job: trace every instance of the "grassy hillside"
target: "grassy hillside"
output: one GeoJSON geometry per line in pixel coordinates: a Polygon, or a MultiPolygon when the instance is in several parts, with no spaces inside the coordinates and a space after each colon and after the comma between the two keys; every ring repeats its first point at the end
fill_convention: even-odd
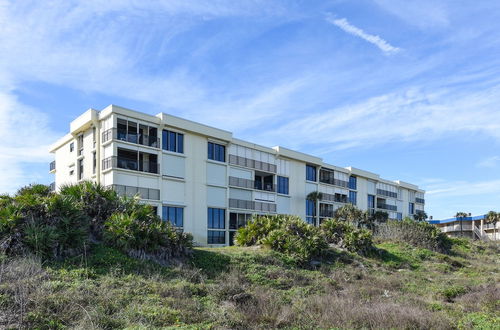
{"type": "Polygon", "coordinates": [[[298,267],[282,254],[257,247],[233,247],[214,249],[195,249],[192,258],[167,267],[131,258],[116,249],[102,245],[93,245],[88,255],[67,259],[63,262],[47,262],[43,264],[35,258],[2,258],[0,269],[0,328],[38,328],[42,329],[77,328],[189,328],[353,328],[474,328],[489,329],[500,328],[499,245],[465,241],[455,241],[452,253],[447,255],[399,243],[377,242],[379,252],[366,257],[348,253],[331,251],[328,257],[308,269],[298,267]]]}

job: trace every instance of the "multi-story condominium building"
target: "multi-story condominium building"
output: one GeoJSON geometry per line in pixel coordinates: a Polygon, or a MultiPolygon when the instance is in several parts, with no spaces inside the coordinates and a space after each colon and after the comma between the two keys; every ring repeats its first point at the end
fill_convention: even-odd
{"type": "Polygon", "coordinates": [[[461,218],[454,217],[452,218],[441,220],[429,220],[428,222],[435,225],[437,227],[448,236],[453,237],[465,237],[483,240],[500,240],[500,221],[495,224],[486,222],[487,218],[487,215],[473,216],[470,213],[469,216],[461,218]]]}
{"type": "Polygon", "coordinates": [[[324,163],[321,158],[280,147],[269,148],[234,138],[231,132],[211,127],[163,113],[153,116],[112,105],[100,111],[90,109],[71,122],[69,133],[54,144],[49,151],[55,154],[55,161],[50,164],[50,172],[55,174],[54,190],[63,185],[88,179],[113,188],[120,194],[132,196],[138,194],[143,201],[154,206],[161,217],[180,229],[193,234],[195,242],[201,245],[231,245],[236,229],[243,227],[253,214],[291,214],[300,216],[309,223],[317,224],[324,219],[331,217],[337,208],[348,203],[355,204],[358,208],[372,212],[379,210],[387,212],[390,218],[399,219],[424,209],[424,191],[409,183],[381,179],[379,175],[351,167],[343,168],[324,163]],[[307,200],[306,196],[312,192],[321,192],[322,198],[318,201],[307,200]]]}

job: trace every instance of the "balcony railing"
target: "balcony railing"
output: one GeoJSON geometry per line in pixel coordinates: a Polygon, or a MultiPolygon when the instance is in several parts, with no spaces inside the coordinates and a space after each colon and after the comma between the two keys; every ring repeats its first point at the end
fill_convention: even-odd
{"type": "Polygon", "coordinates": [[[56,168],[56,163],[57,162],[53,161],[51,163],[50,161],[49,167],[49,171],[51,172],[55,170],[56,168]]]}
{"type": "Polygon", "coordinates": [[[230,176],[229,179],[229,184],[230,186],[239,187],[250,189],[262,190],[264,191],[275,192],[275,185],[270,183],[266,183],[262,184],[262,182],[248,179],[234,177],[230,176]]]}
{"type": "Polygon", "coordinates": [[[248,200],[232,199],[230,197],[229,202],[229,207],[231,208],[235,208],[252,210],[266,212],[271,212],[275,213],[276,211],[276,204],[272,203],[267,203],[248,200]]]}
{"type": "Polygon", "coordinates": [[[378,203],[377,206],[378,209],[382,209],[394,211],[397,211],[397,206],[395,205],[391,205],[383,203],[378,203]]]}
{"type": "Polygon", "coordinates": [[[105,170],[111,168],[118,168],[144,172],[150,173],[159,174],[159,169],[160,167],[158,163],[149,161],[141,161],[133,160],[122,158],[116,156],[112,156],[102,160],[102,169],[105,170]]]}
{"type": "Polygon", "coordinates": [[[160,138],[156,136],[152,136],[143,134],[135,134],[117,130],[116,128],[112,128],[107,130],[102,133],[102,142],[104,143],[108,141],[113,139],[115,140],[124,141],[132,143],[156,148],[160,148],[160,138]]]}
{"type": "Polygon", "coordinates": [[[56,186],[55,182],[52,182],[49,186],[51,192],[54,192],[56,188],[56,186]]]}
{"type": "Polygon", "coordinates": [[[247,167],[267,172],[276,173],[277,171],[277,166],[273,164],[268,163],[255,160],[243,157],[230,154],[229,157],[229,163],[235,165],[247,167]]]}
{"type": "Polygon", "coordinates": [[[136,195],[138,194],[141,199],[158,200],[160,200],[160,189],[144,188],[132,186],[118,185],[111,185],[111,188],[117,192],[120,196],[127,196],[131,197],[136,195]]]}
{"type": "Polygon", "coordinates": [[[340,180],[341,179],[321,178],[321,176],[319,181],[322,183],[334,185],[341,187],[346,188],[349,186],[349,182],[348,181],[340,180]]]}
{"type": "Polygon", "coordinates": [[[425,199],[421,198],[415,198],[416,203],[425,204],[425,199]]]}
{"type": "Polygon", "coordinates": [[[397,193],[381,189],[377,189],[377,195],[379,195],[393,198],[397,198],[397,193]]]}
{"type": "Polygon", "coordinates": [[[254,181],[249,179],[239,178],[230,176],[229,179],[229,184],[230,186],[239,187],[250,189],[254,189],[254,181]]]}
{"type": "Polygon", "coordinates": [[[341,203],[348,203],[348,199],[347,195],[337,194],[332,194],[322,193],[322,201],[327,201],[341,203]]]}

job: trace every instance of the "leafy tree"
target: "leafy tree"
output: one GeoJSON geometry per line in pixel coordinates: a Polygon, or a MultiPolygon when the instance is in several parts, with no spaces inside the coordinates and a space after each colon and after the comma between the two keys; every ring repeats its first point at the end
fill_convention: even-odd
{"type": "Polygon", "coordinates": [[[455,216],[460,222],[460,229],[461,235],[463,238],[463,219],[469,215],[465,212],[457,212],[455,216]]]}
{"type": "Polygon", "coordinates": [[[500,212],[491,211],[490,210],[486,216],[486,223],[489,224],[493,224],[494,230],[494,237],[496,241],[496,225],[499,220],[500,222],[500,212]]]}
{"type": "Polygon", "coordinates": [[[310,192],[306,197],[306,199],[313,202],[314,203],[315,217],[315,224],[319,224],[319,200],[320,202],[323,198],[323,194],[322,193],[317,191],[312,191],[314,192],[310,192]]]}
{"type": "Polygon", "coordinates": [[[425,211],[421,210],[417,210],[413,216],[414,220],[417,221],[425,221],[428,217],[427,213],[425,211]]]}
{"type": "Polygon", "coordinates": [[[367,211],[363,213],[362,221],[361,223],[368,228],[373,231],[375,230],[376,226],[378,226],[388,221],[389,216],[387,212],[381,211],[377,211],[372,214],[371,214],[367,211]]]}
{"type": "Polygon", "coordinates": [[[355,206],[351,204],[347,204],[337,209],[334,214],[334,218],[339,220],[348,222],[352,224],[358,225],[361,222],[363,222],[364,216],[363,211],[362,211],[355,206]]]}

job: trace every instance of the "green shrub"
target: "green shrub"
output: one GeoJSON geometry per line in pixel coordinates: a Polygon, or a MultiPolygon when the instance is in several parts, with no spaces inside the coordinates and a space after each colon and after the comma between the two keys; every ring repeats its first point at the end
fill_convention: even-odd
{"type": "Polygon", "coordinates": [[[136,198],[117,197],[116,192],[90,182],[84,182],[80,184],[62,187],[61,193],[51,193],[48,187],[41,185],[31,185],[20,189],[14,197],[4,195],[0,196],[0,252],[10,255],[21,254],[29,251],[44,259],[60,259],[65,257],[80,255],[89,248],[89,242],[98,243],[102,242],[111,247],[116,247],[132,256],[164,263],[171,258],[185,255],[192,248],[192,238],[190,234],[179,233],[168,223],[163,222],[154,212],[152,206],[140,203],[136,198]]]}
{"type": "Polygon", "coordinates": [[[363,254],[369,252],[373,247],[372,234],[369,230],[357,228],[351,224],[346,222],[334,219],[328,219],[321,224],[320,229],[322,235],[328,244],[334,244],[351,252],[355,252],[363,254]]]}
{"type": "Polygon", "coordinates": [[[267,246],[274,250],[285,254],[289,256],[296,262],[300,264],[304,264],[312,258],[320,255],[327,247],[327,243],[321,235],[318,228],[308,224],[298,217],[286,215],[277,215],[275,216],[266,216],[256,217],[244,227],[239,229],[235,237],[236,244],[246,246],[260,244],[267,246]]]}
{"type": "Polygon", "coordinates": [[[452,240],[450,239],[436,227],[426,222],[418,222],[408,218],[402,221],[389,221],[386,223],[379,226],[376,233],[377,237],[388,240],[392,240],[407,243],[414,246],[428,249],[439,252],[448,253],[452,245],[452,240]]]}

